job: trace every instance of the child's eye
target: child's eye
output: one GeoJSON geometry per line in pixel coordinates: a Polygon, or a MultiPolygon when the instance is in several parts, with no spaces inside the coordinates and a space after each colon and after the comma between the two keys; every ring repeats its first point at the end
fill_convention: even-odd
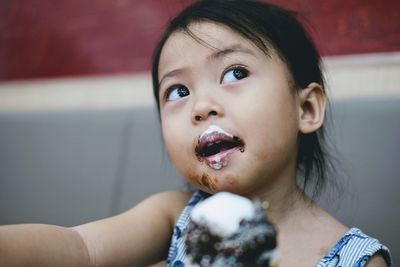
{"type": "Polygon", "coordinates": [[[190,92],[188,88],[182,85],[176,85],[178,86],[174,86],[169,89],[166,95],[166,100],[169,101],[175,101],[187,96],[191,93],[190,92]]]}
{"type": "Polygon", "coordinates": [[[234,67],[229,69],[224,73],[224,74],[222,78],[221,83],[230,83],[235,82],[242,79],[247,77],[249,72],[245,68],[237,66],[234,67]]]}

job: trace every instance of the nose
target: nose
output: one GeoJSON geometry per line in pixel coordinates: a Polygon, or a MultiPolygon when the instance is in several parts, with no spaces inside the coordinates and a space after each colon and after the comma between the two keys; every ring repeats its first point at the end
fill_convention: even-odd
{"type": "Polygon", "coordinates": [[[210,117],[219,117],[224,115],[224,111],[222,106],[214,100],[209,97],[202,97],[200,98],[195,100],[195,102],[193,106],[191,117],[192,123],[196,124],[202,121],[210,119],[210,117]]]}

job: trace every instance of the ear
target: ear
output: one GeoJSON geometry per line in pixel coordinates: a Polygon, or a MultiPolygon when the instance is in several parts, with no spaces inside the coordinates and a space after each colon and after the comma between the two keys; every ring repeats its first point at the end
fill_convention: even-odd
{"type": "Polygon", "coordinates": [[[317,131],[322,125],[324,121],[324,117],[326,106],[326,97],[322,86],[317,83],[311,83],[306,88],[302,89],[299,93],[300,106],[299,115],[299,128],[300,132],[304,134],[308,134],[317,131]]]}

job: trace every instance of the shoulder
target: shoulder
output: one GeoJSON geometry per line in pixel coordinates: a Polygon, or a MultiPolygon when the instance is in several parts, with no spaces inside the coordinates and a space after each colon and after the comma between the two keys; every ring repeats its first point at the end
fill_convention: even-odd
{"type": "Polygon", "coordinates": [[[372,267],[391,266],[391,258],[389,249],[385,246],[377,239],[367,235],[357,228],[349,228],[338,221],[328,213],[323,210],[317,210],[314,211],[319,220],[314,220],[308,224],[312,226],[312,233],[308,234],[313,237],[314,242],[320,245],[319,250],[323,257],[318,266],[329,266],[337,264],[337,266],[363,266],[372,267]]]}
{"type": "Polygon", "coordinates": [[[365,266],[366,267],[386,267],[388,266],[382,255],[376,254],[370,258],[367,262],[365,266]]]}
{"type": "MultiPolygon", "coordinates": [[[[138,207],[143,206],[150,209],[157,210],[157,212],[161,212],[168,216],[174,222],[179,216],[182,211],[194,193],[189,192],[177,191],[167,191],[163,192],[157,193],[149,197],[139,204],[138,207]]],[[[135,209],[136,207],[132,208],[135,209]]]]}
{"type": "Polygon", "coordinates": [[[153,195],[152,195],[143,201],[146,202],[160,202],[158,203],[163,205],[162,206],[166,205],[167,206],[171,206],[171,204],[175,204],[182,205],[184,206],[191,197],[193,193],[184,191],[163,191],[165,192],[160,192],[153,195]]]}
{"type": "Polygon", "coordinates": [[[164,191],[166,192],[161,192],[156,194],[152,196],[147,200],[150,202],[154,202],[156,205],[166,209],[170,211],[172,215],[179,215],[180,213],[187,204],[191,198],[193,194],[192,192],[180,191],[164,191]]]}
{"type": "Polygon", "coordinates": [[[349,266],[354,264],[357,266],[379,267],[384,266],[391,266],[391,258],[389,250],[387,247],[380,243],[380,241],[363,233],[362,231],[357,228],[351,228],[337,243],[328,255],[324,259],[329,261],[337,261],[344,266],[349,266]]]}

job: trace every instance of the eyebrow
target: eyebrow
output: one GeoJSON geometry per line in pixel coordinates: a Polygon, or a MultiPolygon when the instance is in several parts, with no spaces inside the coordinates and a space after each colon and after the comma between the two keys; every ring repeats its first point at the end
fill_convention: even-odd
{"type": "Polygon", "coordinates": [[[250,49],[244,47],[239,44],[235,44],[228,47],[221,49],[213,48],[217,51],[214,53],[210,54],[207,60],[210,61],[216,60],[222,57],[225,57],[229,55],[230,54],[238,53],[242,53],[250,55],[256,57],[255,53],[250,49]]]}
{"type": "MultiPolygon", "coordinates": [[[[211,47],[215,52],[209,55],[206,60],[209,61],[214,61],[224,57],[226,57],[231,54],[238,53],[242,53],[256,57],[255,53],[250,49],[244,47],[239,44],[235,44],[233,45],[232,45],[222,49],[218,49],[214,47],[211,47]]],[[[160,86],[165,79],[180,75],[182,73],[187,69],[187,67],[183,67],[183,68],[174,69],[174,70],[168,72],[160,79],[159,86],[160,86]]]]}

